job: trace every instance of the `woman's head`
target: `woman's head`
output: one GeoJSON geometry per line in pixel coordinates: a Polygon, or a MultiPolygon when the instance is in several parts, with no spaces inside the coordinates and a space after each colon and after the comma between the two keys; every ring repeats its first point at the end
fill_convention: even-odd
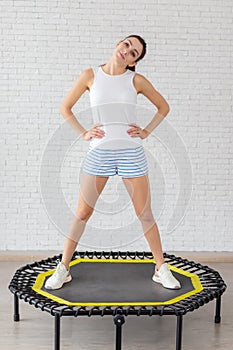
{"type": "Polygon", "coordinates": [[[123,60],[123,65],[127,64],[125,68],[131,70],[135,71],[135,67],[138,61],[139,61],[145,56],[146,52],[146,43],[142,37],[138,35],[132,35],[128,36],[124,39],[117,43],[117,46],[115,51],[119,58],[123,60]]]}

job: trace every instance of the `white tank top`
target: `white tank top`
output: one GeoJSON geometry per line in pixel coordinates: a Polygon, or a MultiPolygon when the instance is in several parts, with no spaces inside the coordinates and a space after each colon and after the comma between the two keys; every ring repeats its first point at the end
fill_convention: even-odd
{"type": "Polygon", "coordinates": [[[91,149],[95,148],[110,149],[135,148],[142,144],[142,139],[139,137],[131,137],[126,131],[132,127],[127,124],[132,123],[137,123],[136,116],[137,92],[133,84],[134,71],[128,70],[122,74],[118,75],[111,75],[104,72],[101,66],[92,67],[94,74],[94,81],[90,89],[90,103],[92,108],[93,124],[100,123],[104,125],[98,128],[105,131],[105,136],[101,138],[93,138],[90,140],[89,147],[91,149]]]}

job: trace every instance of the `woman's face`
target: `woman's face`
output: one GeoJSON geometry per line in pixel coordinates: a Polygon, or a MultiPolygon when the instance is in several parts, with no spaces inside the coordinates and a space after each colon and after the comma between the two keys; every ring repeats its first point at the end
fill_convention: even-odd
{"type": "Polygon", "coordinates": [[[133,37],[130,37],[118,43],[114,52],[114,53],[121,64],[125,66],[134,66],[136,65],[135,60],[139,58],[142,52],[143,48],[142,44],[140,42],[137,38],[133,37]]]}

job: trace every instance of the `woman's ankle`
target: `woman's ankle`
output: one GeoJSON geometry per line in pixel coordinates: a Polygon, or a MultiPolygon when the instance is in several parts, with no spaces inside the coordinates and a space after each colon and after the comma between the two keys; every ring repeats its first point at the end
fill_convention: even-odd
{"type": "Polygon", "coordinates": [[[67,271],[69,271],[69,263],[65,262],[62,260],[61,263],[65,266],[67,271]]]}
{"type": "Polygon", "coordinates": [[[159,270],[161,266],[166,262],[164,260],[163,262],[157,263],[156,264],[155,268],[155,272],[159,270]]]}

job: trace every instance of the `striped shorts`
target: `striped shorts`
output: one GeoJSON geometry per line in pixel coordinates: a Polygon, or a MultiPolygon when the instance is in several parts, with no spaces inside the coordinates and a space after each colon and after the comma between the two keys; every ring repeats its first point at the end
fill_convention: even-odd
{"type": "Polygon", "coordinates": [[[117,175],[121,177],[128,178],[132,178],[142,176],[148,173],[148,167],[147,160],[145,155],[143,145],[135,148],[113,149],[101,149],[99,148],[89,149],[87,156],[84,161],[83,172],[91,175],[98,176],[112,176],[117,175]]]}

